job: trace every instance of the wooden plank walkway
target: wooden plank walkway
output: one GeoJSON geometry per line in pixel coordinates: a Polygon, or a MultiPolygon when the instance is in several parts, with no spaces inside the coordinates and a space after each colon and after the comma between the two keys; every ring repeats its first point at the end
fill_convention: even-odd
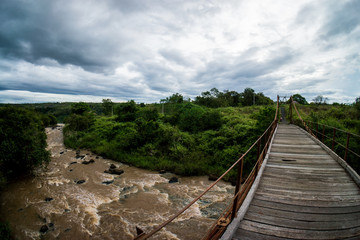
{"type": "Polygon", "coordinates": [[[268,161],[258,188],[248,210],[235,233],[232,239],[237,240],[263,239],[268,240],[293,239],[360,239],[360,189],[341,166],[311,138],[293,125],[280,124],[274,139],[268,161]]]}

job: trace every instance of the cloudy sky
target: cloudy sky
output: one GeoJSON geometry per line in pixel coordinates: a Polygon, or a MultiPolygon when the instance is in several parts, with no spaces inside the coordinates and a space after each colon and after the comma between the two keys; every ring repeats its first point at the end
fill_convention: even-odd
{"type": "Polygon", "coordinates": [[[124,101],[132,99],[138,102],[155,102],[176,92],[192,98],[213,87],[241,92],[248,86],[274,99],[277,94],[284,95],[300,93],[309,101],[319,94],[328,97],[331,102],[352,103],[360,94],[360,0],[295,0],[231,0],[205,1],[183,0],[34,0],[1,0],[0,7],[0,102],[100,101],[104,98],[110,98],[114,101],[124,101]]]}

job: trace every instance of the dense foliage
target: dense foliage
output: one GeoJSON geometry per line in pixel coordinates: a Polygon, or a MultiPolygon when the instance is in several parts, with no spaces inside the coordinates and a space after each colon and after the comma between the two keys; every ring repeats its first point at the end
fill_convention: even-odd
{"type": "Polygon", "coordinates": [[[44,128],[50,121],[54,121],[54,119],[48,119],[44,116],[28,110],[24,109],[9,107],[4,107],[0,109],[0,173],[1,185],[5,183],[7,179],[14,178],[26,174],[30,174],[38,166],[49,161],[49,153],[45,150],[46,144],[46,136],[44,128]]]}
{"type": "Polygon", "coordinates": [[[195,103],[201,105],[214,108],[231,106],[235,107],[240,106],[263,105],[269,105],[273,104],[273,101],[262,93],[256,93],[252,88],[247,88],[241,93],[234,91],[230,91],[226,90],[222,92],[215,88],[214,88],[209,91],[204,92],[199,96],[195,97],[195,103]]]}
{"type": "MultiPolygon", "coordinates": [[[[275,113],[273,107],[231,107],[214,109],[187,102],[174,104],[170,114],[163,115],[158,113],[158,109],[152,104],[145,107],[140,107],[132,101],[118,105],[115,111],[116,117],[97,116],[94,120],[93,125],[83,130],[75,129],[69,123],[64,130],[66,145],[73,148],[87,148],[106,157],[136,166],[154,170],[165,170],[184,175],[193,175],[208,174],[219,175],[233,163],[256,139],[271,122],[275,113]]],[[[246,165],[248,171],[252,165],[255,157],[248,157],[246,165]]],[[[234,181],[234,173],[227,178],[234,181]]]]}
{"type": "MultiPolygon", "coordinates": [[[[322,132],[328,137],[324,137],[324,141],[331,149],[332,145],[333,131],[332,127],[339,129],[335,134],[336,141],[345,146],[347,141],[347,136],[346,131],[360,136],[360,102],[351,105],[339,104],[328,105],[312,104],[304,106],[298,106],[298,109],[302,117],[305,121],[310,121],[309,125],[322,141],[322,132]],[[328,125],[324,127],[316,123],[328,125]]],[[[349,148],[358,154],[360,154],[360,137],[351,136],[349,140],[349,148]]],[[[347,161],[358,172],[360,172],[360,159],[353,154],[349,153],[347,161]]],[[[334,150],[339,156],[344,157],[345,149],[341,146],[335,143],[334,150]]],[[[295,112],[294,115],[295,121],[297,118],[295,112]]],[[[301,124],[298,120],[297,124],[301,124]]]]}

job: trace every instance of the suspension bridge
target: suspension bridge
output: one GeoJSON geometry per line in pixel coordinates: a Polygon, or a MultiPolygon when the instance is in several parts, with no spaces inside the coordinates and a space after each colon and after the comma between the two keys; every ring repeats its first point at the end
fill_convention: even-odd
{"type": "Polygon", "coordinates": [[[279,96],[278,98],[276,112],[273,122],[251,147],[221,176],[201,194],[181,210],[166,221],[147,233],[138,229],[138,236],[134,239],[156,239],[156,233],[177,218],[209,191],[227,174],[233,169],[237,169],[238,173],[234,196],[231,203],[214,223],[202,240],[239,240],[264,239],[269,240],[292,239],[360,239],[360,177],[346,161],[351,153],[359,161],[360,157],[357,152],[349,148],[350,139],[360,136],[346,132],[346,145],[336,141],[336,131],[342,131],[335,128],[330,129],[333,135],[329,137],[325,133],[326,126],[317,124],[310,128],[310,124],[303,121],[291,96],[289,109],[290,125],[285,120],[284,112],[282,108],[282,120],[279,124],[279,96]],[[249,175],[243,180],[243,166],[244,160],[250,152],[255,152],[257,156],[257,161],[249,175]],[[333,150],[335,145],[343,147],[344,156],[337,155],[333,150]],[[292,117],[294,109],[296,113],[298,126],[294,124],[292,117]],[[323,143],[326,138],[330,144],[329,148],[323,143]]]}

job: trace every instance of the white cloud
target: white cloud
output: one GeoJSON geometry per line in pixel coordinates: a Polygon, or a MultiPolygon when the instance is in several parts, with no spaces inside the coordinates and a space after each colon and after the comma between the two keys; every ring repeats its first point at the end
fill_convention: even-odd
{"type": "MultiPolygon", "coordinates": [[[[360,91],[359,81],[360,45],[360,19],[354,10],[360,5],[356,0],[342,1],[312,1],[308,0],[294,1],[277,0],[235,1],[172,1],[168,0],[140,1],[90,1],[86,4],[79,0],[64,5],[62,1],[23,2],[4,0],[0,28],[0,90],[13,91],[11,96],[15,96],[19,90],[43,94],[60,94],[58,98],[79,99],[86,96],[102,98],[136,99],[149,102],[158,100],[176,92],[193,97],[213,87],[239,91],[251,87],[275,99],[276,94],[302,94],[311,100],[316,95],[326,95],[331,101],[352,102],[360,91]]],[[[1,91],[1,102],[13,101],[9,94],[1,91]]]]}

